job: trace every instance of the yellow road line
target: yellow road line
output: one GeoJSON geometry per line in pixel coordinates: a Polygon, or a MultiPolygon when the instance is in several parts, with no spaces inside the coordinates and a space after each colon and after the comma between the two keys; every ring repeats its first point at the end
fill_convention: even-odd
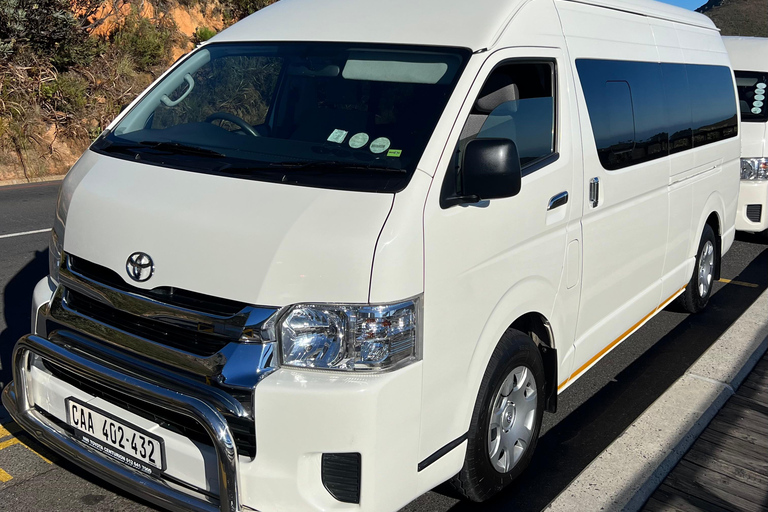
{"type": "Polygon", "coordinates": [[[11,438],[11,439],[1,442],[0,443],[0,450],[2,450],[10,446],[17,445],[15,444],[20,444],[20,441],[16,438],[11,438]]]}
{"type": "Polygon", "coordinates": [[[731,284],[748,287],[754,288],[758,288],[760,286],[759,285],[751,283],[734,280],[726,279],[722,278],[718,281],[728,284],[731,284]]]}
{"type": "Polygon", "coordinates": [[[41,459],[48,464],[52,464],[52,461],[42,455],[24,443],[20,441],[18,442],[28,450],[39,457],[41,459]]]}
{"type": "MultiPolygon", "coordinates": [[[[4,441],[0,442],[0,451],[6,448],[14,445],[19,444],[23,446],[28,450],[39,457],[45,462],[49,464],[53,464],[50,460],[39,453],[15,437],[13,437],[4,441]]],[[[4,426],[0,426],[0,438],[2,438],[12,434],[4,426]]],[[[2,474],[0,474],[0,481],[2,481],[2,474]]],[[[12,430],[16,431],[12,426],[12,430]]]]}
{"type": "Polygon", "coordinates": [[[4,483],[7,482],[13,478],[12,476],[2,469],[0,467],[0,482],[4,483]]]}

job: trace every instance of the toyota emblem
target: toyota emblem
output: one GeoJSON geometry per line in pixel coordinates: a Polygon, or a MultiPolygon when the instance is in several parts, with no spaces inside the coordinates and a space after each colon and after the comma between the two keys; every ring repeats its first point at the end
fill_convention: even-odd
{"type": "Polygon", "coordinates": [[[129,276],[132,280],[139,282],[144,282],[151,278],[154,272],[154,266],[152,258],[148,254],[141,252],[135,252],[129,256],[126,265],[126,269],[129,276]]]}

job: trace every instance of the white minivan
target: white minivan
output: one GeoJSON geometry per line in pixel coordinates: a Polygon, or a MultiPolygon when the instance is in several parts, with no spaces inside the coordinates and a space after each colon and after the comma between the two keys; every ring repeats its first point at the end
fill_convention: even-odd
{"type": "Polygon", "coordinates": [[[739,99],[741,115],[742,158],[741,163],[741,181],[736,220],[736,230],[768,235],[768,177],[768,145],[766,141],[768,134],[768,102],[766,90],[768,83],[768,38],[746,37],[723,37],[734,71],[739,99]]]}
{"type": "Polygon", "coordinates": [[[545,411],[554,411],[561,391],[676,297],[689,312],[706,306],[724,254],[734,241],[740,152],[737,98],[728,56],[715,26],[703,15],[646,0],[389,0],[282,0],[219,34],[175,64],[117,118],[73,167],[62,185],[50,248],[50,276],[35,287],[32,333],[19,341],[14,352],[14,382],[4,389],[3,402],[15,420],[42,443],[99,476],[161,506],[180,511],[393,511],[447,479],[468,499],[481,502],[509,484],[530,463],[545,411]]]}

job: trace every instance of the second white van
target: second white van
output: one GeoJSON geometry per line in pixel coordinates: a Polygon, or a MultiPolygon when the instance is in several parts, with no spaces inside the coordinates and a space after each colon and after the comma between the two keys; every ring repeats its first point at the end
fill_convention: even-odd
{"type": "Polygon", "coordinates": [[[734,71],[739,99],[741,119],[742,156],[741,165],[741,181],[736,221],[736,230],[762,234],[768,237],[768,145],[766,141],[768,134],[768,69],[768,38],[746,37],[723,37],[724,42],[729,54],[734,71]]]}
{"type": "Polygon", "coordinates": [[[35,287],[32,332],[16,343],[13,382],[3,390],[3,403],[20,426],[64,457],[136,495],[176,511],[393,511],[448,479],[466,498],[482,502],[516,479],[534,455],[544,412],[557,408],[558,395],[673,299],[692,312],[705,308],[735,232],[740,150],[737,98],[728,56],[713,22],[700,14],[645,0],[390,0],[282,0],[219,34],[174,65],[123,112],[71,169],[61,188],[50,248],[50,275],[35,287]]]}

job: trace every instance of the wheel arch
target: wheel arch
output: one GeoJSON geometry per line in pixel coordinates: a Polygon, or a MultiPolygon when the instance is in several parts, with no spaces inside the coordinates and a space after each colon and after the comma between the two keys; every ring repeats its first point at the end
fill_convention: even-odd
{"type": "Polygon", "coordinates": [[[713,190],[704,202],[704,206],[700,211],[699,219],[693,218],[696,230],[690,238],[689,257],[695,259],[703,230],[705,225],[709,225],[713,230],[715,234],[716,246],[715,254],[716,258],[714,279],[720,279],[720,267],[722,247],[722,241],[724,234],[724,227],[726,206],[723,198],[719,191],[713,190]]]}
{"type": "Polygon", "coordinates": [[[715,250],[715,266],[713,278],[716,280],[720,279],[721,275],[722,242],[722,225],[720,217],[716,211],[712,211],[709,215],[704,223],[712,228],[715,235],[715,241],[716,245],[715,250]]]}
{"type": "Polygon", "coordinates": [[[490,361],[492,355],[503,335],[509,328],[515,328],[527,334],[535,333],[535,340],[540,349],[547,377],[547,410],[554,410],[557,392],[557,365],[556,340],[559,329],[552,317],[556,293],[555,287],[542,277],[530,276],[508,290],[499,300],[496,306],[487,319],[478,339],[468,366],[468,373],[471,377],[467,390],[469,407],[466,413],[465,424],[468,426],[481,382],[490,361]],[[550,399],[550,378],[554,397],[550,399]]]}
{"type": "Polygon", "coordinates": [[[557,404],[558,362],[553,329],[548,319],[542,314],[538,312],[529,312],[516,319],[509,327],[520,331],[529,335],[537,345],[545,371],[545,410],[552,413],[556,412],[557,404]]]}

